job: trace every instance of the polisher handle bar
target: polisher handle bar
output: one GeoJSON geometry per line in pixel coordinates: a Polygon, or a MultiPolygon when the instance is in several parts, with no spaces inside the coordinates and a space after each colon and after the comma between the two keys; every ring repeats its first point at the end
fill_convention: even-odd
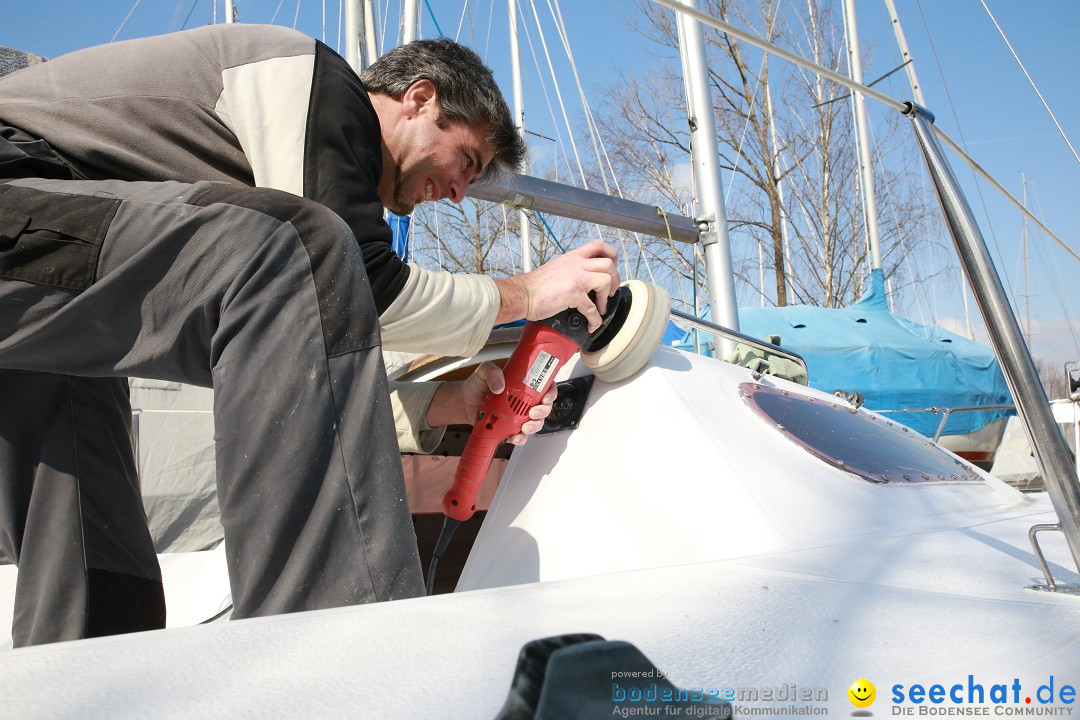
{"type": "Polygon", "coordinates": [[[521,339],[504,367],[505,391],[497,395],[488,393],[478,413],[476,422],[462,454],[451,489],[444,496],[442,505],[445,515],[457,521],[468,520],[475,511],[477,494],[499,444],[520,431],[523,424],[529,420],[529,411],[539,403],[553,381],[556,373],[579,349],[573,340],[545,325],[537,322],[527,322],[524,328],[521,339]]]}

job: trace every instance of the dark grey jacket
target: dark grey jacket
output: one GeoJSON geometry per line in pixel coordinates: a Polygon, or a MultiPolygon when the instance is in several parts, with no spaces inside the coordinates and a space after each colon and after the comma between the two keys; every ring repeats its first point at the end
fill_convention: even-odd
{"type": "Polygon", "coordinates": [[[338,213],[351,226],[362,250],[379,311],[384,311],[405,285],[410,269],[394,255],[376,189],[382,170],[381,138],[378,120],[358,77],[340,56],[321,43],[288,28],[251,25],[216,25],[174,34],[93,47],[0,78],[0,122],[45,142],[87,179],[218,181],[281,189],[318,201],[338,213]]]}

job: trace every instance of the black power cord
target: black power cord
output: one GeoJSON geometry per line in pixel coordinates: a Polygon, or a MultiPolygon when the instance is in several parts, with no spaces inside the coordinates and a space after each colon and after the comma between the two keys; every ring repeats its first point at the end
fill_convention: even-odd
{"type": "Polygon", "coordinates": [[[426,586],[426,591],[429,596],[433,594],[435,580],[435,576],[438,560],[442,558],[454,533],[461,522],[448,516],[444,516],[444,523],[438,539],[429,565],[426,586]]]}

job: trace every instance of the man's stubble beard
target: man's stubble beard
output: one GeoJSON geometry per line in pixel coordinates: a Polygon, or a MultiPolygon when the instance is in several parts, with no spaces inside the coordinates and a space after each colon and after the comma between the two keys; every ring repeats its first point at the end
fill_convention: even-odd
{"type": "Polygon", "coordinates": [[[416,205],[404,198],[403,181],[403,174],[400,163],[395,168],[393,195],[393,199],[396,207],[390,209],[398,215],[410,215],[416,205]]]}

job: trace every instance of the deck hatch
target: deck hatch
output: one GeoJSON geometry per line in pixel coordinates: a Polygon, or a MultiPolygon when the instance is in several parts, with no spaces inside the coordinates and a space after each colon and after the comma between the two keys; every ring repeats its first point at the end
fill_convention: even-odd
{"type": "Polygon", "coordinates": [[[832,400],[816,398],[761,384],[748,382],[740,384],[739,391],[742,398],[763,420],[816,457],[873,483],[937,483],[982,482],[982,477],[974,470],[921,435],[899,424],[853,407],[840,399],[832,400]]]}

